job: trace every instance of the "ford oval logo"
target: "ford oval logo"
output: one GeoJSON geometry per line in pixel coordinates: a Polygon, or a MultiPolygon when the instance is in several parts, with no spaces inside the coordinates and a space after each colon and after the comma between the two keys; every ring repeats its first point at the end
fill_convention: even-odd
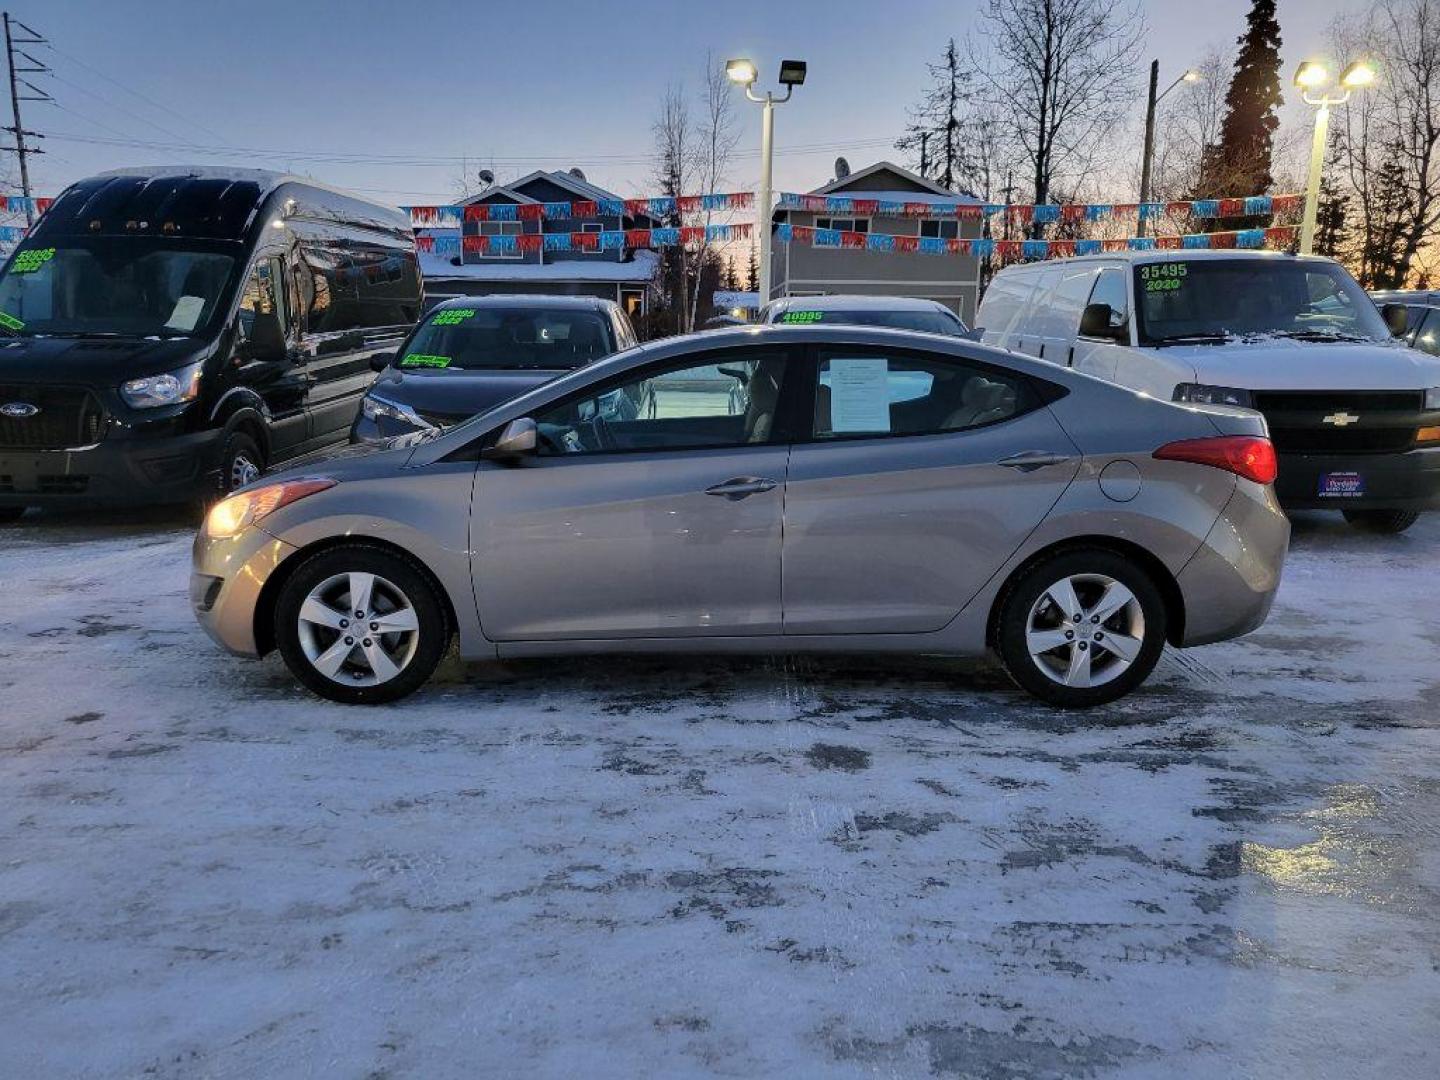
{"type": "Polygon", "coordinates": [[[0,416],[11,418],[29,418],[35,416],[41,411],[38,406],[24,402],[10,402],[0,406],[0,416]]]}

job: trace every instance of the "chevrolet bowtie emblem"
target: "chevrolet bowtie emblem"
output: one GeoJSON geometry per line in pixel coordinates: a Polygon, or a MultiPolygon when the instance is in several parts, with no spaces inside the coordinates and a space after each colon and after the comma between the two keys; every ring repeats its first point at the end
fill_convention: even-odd
{"type": "Polygon", "coordinates": [[[1321,419],[1323,423],[1341,427],[1358,422],[1360,418],[1359,416],[1342,411],[1327,415],[1321,419]]]}

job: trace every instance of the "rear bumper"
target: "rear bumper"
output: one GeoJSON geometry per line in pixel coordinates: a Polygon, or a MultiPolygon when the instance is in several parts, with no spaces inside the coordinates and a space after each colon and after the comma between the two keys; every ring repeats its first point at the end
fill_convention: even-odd
{"type": "Polygon", "coordinates": [[[1315,454],[1280,454],[1276,489],[1282,504],[1288,509],[1387,509],[1420,511],[1440,509],[1440,447],[1388,454],[1319,455],[1315,454]],[[1332,473],[1356,473],[1363,479],[1363,492],[1359,494],[1320,496],[1321,477],[1332,473]]]}
{"type": "Polygon", "coordinates": [[[188,502],[210,488],[217,464],[220,430],[209,430],[197,433],[150,438],[108,438],[89,448],[55,451],[0,449],[0,507],[80,508],[96,506],[156,505],[188,502]]]}
{"type": "Polygon", "coordinates": [[[1290,535],[1290,525],[1271,488],[1241,480],[1201,547],[1176,577],[1185,605],[1184,646],[1200,645],[1241,636],[1257,628],[1266,620],[1279,586],[1290,535]]]}

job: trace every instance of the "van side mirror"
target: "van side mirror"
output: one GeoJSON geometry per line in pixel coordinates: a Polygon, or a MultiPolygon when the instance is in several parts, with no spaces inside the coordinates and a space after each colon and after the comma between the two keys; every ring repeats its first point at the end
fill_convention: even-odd
{"type": "Polygon", "coordinates": [[[1408,332],[1408,311],[1405,305],[1397,303],[1387,303],[1381,307],[1381,313],[1393,337],[1402,337],[1408,332]]]}
{"type": "Polygon", "coordinates": [[[397,352],[393,351],[386,351],[372,354],[369,359],[369,365],[371,370],[377,373],[383,372],[396,360],[397,352]]]}
{"type": "Polygon", "coordinates": [[[536,452],[538,441],[538,431],[535,421],[529,417],[521,417],[511,421],[503,428],[493,444],[482,451],[482,457],[486,459],[513,463],[536,452]]]}
{"type": "Polygon", "coordinates": [[[1084,308],[1079,325],[1079,333],[1080,337],[1107,339],[1123,343],[1128,336],[1126,327],[1113,325],[1115,312],[1108,303],[1091,303],[1084,308]]]}

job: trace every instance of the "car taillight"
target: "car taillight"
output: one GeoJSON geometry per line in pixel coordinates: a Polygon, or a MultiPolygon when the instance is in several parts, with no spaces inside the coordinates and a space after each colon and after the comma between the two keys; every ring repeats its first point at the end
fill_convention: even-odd
{"type": "Polygon", "coordinates": [[[1268,438],[1252,436],[1219,436],[1215,437],[1176,441],[1165,445],[1156,450],[1153,455],[1156,459],[1183,461],[1220,468],[1261,484],[1273,483],[1279,471],[1274,446],[1268,438]]]}

